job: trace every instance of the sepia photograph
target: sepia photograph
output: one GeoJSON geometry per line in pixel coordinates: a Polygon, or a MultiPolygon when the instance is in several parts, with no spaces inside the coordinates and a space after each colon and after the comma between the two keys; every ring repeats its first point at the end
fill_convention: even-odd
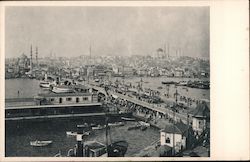
{"type": "Polygon", "coordinates": [[[209,7],[36,7],[6,7],[5,14],[6,43],[5,68],[5,126],[6,133],[5,156],[22,156],[57,157],[61,156],[92,157],[106,156],[111,157],[158,157],[163,156],[208,157],[210,148],[210,90],[209,35],[209,7]]]}
{"type": "Polygon", "coordinates": [[[210,128],[211,105],[210,86],[211,67],[210,16],[211,9],[209,5],[195,6],[159,6],[119,6],[107,5],[103,6],[41,5],[16,5],[4,7],[4,120],[4,157],[47,157],[54,158],[64,157],[69,158],[78,157],[177,157],[181,158],[190,157],[211,157],[210,128]]]}

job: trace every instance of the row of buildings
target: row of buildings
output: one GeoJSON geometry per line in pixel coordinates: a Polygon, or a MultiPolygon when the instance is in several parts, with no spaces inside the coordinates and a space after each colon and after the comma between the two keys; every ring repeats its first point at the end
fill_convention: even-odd
{"type": "Polygon", "coordinates": [[[98,78],[116,76],[142,76],[157,77],[162,76],[175,77],[196,78],[209,77],[210,73],[209,61],[196,58],[187,57],[173,58],[157,58],[149,56],[96,56],[92,57],[88,56],[82,56],[70,58],[57,57],[40,58],[36,58],[36,61],[32,61],[32,57],[23,54],[19,57],[14,59],[6,59],[5,66],[5,73],[6,78],[24,77],[29,71],[36,77],[43,71],[50,73],[61,73],[67,77],[75,78],[84,77],[93,77],[98,78]]]}

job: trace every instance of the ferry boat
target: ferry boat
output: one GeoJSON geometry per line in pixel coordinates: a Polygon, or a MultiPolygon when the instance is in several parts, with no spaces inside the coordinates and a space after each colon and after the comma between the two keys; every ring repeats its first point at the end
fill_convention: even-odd
{"type": "Polygon", "coordinates": [[[38,147],[47,146],[53,143],[51,142],[53,141],[41,141],[35,140],[37,141],[30,141],[30,145],[33,146],[38,147]]]}

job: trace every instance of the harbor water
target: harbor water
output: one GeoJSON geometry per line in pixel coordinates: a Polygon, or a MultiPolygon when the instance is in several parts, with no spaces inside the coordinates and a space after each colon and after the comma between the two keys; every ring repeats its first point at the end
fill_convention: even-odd
{"type": "MultiPolygon", "coordinates": [[[[75,120],[66,120],[46,121],[40,122],[36,121],[32,121],[23,123],[21,122],[11,123],[7,124],[6,131],[6,141],[5,156],[8,157],[51,157],[60,151],[62,155],[66,155],[69,149],[74,148],[76,141],[76,137],[67,137],[66,131],[77,131],[76,124],[82,124],[89,121],[99,123],[104,120],[99,119],[87,118],[89,119],[75,120]],[[52,144],[46,147],[34,147],[30,145],[30,141],[34,141],[35,140],[51,140],[54,142],[52,144]]],[[[115,127],[111,127],[111,141],[113,142],[121,140],[126,140],[129,144],[129,146],[125,156],[129,156],[130,157],[137,153],[142,149],[148,146],[153,142],[154,142],[158,139],[160,135],[158,130],[154,128],[149,128],[144,131],[139,130],[141,129],[127,131],[127,128],[135,124],[134,122],[127,122],[125,126],[115,127]]],[[[105,133],[105,129],[101,130],[94,130],[89,136],[84,139],[84,141],[90,141],[95,140],[104,144],[106,140],[105,133]]]]}

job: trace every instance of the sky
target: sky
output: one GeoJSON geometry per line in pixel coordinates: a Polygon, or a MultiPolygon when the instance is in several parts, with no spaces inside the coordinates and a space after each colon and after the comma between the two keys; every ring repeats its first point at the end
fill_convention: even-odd
{"type": "Polygon", "coordinates": [[[50,56],[51,53],[59,57],[65,57],[85,55],[89,55],[89,48],[91,45],[91,55],[155,55],[157,49],[169,45],[170,55],[176,55],[176,51],[179,51],[178,55],[205,58],[209,58],[209,33],[209,7],[96,7],[72,7],[35,7],[6,7],[5,14],[5,58],[19,57],[23,53],[29,56],[31,44],[34,49],[37,45],[39,52],[39,57],[43,57],[50,56]]]}

